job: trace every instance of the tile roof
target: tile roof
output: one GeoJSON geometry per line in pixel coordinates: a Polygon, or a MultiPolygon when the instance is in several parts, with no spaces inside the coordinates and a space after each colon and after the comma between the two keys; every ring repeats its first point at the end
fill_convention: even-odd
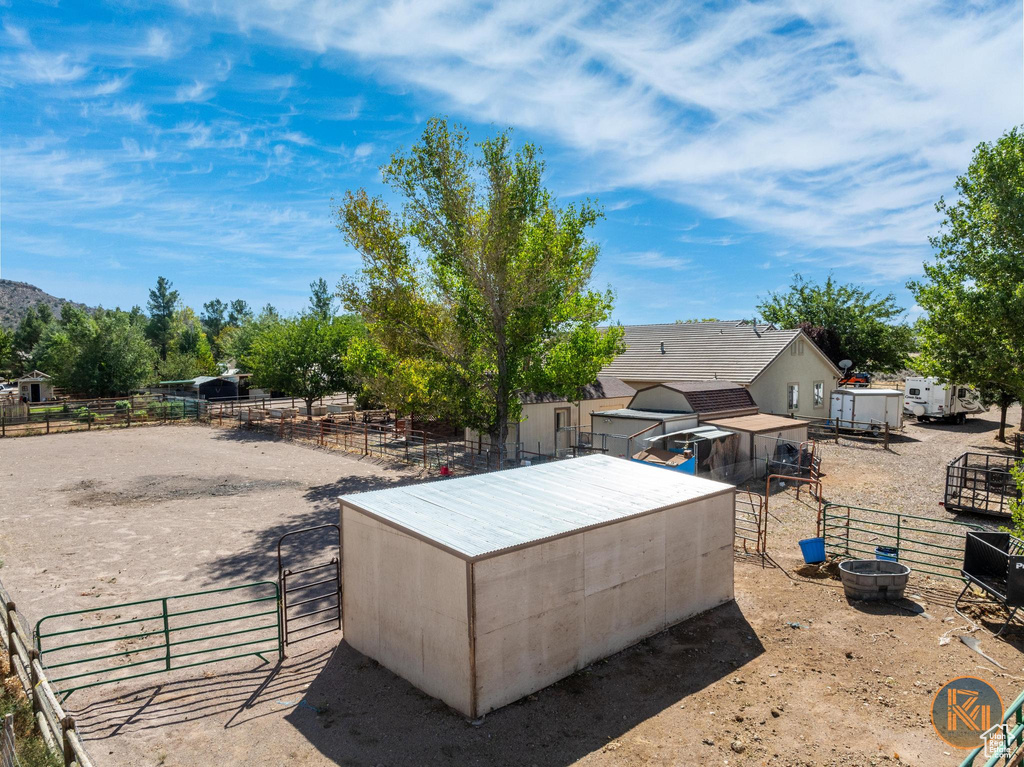
{"type": "MultiPolygon", "coordinates": [[[[609,376],[599,376],[593,384],[584,387],[580,397],[571,401],[579,401],[623,397],[632,397],[637,391],[617,378],[609,376]]],[[[521,400],[525,404],[556,402],[565,402],[570,401],[568,398],[548,393],[531,393],[521,395],[521,400]]]]}
{"type": "Polygon", "coordinates": [[[792,340],[802,333],[798,330],[779,330],[770,325],[754,325],[740,321],[703,322],[624,326],[627,350],[602,370],[602,375],[615,376],[627,381],[677,382],[719,379],[744,384],[752,383],[764,369],[781,354],[792,340]]]}

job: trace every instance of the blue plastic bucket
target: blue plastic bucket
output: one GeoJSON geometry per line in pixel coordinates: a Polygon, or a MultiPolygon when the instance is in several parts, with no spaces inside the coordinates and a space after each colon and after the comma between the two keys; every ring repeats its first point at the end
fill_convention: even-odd
{"type": "Polygon", "coordinates": [[[894,561],[898,561],[898,549],[893,547],[881,546],[875,548],[876,560],[894,561]]]}
{"type": "Polygon", "coordinates": [[[814,564],[824,562],[826,558],[824,537],[817,537],[798,541],[806,564],[814,564]]]}

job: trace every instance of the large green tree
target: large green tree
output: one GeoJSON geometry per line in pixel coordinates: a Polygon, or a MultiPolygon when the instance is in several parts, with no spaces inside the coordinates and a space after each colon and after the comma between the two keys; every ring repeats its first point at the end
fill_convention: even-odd
{"type": "Polygon", "coordinates": [[[0,377],[5,379],[13,375],[15,363],[14,334],[0,326],[0,377]]]}
{"type": "Polygon", "coordinates": [[[150,289],[148,302],[149,320],[147,328],[147,335],[158,350],[161,360],[166,360],[173,333],[173,322],[179,299],[178,291],[172,289],[172,283],[164,277],[160,276],[154,289],[150,289]]]}
{"type": "Polygon", "coordinates": [[[157,364],[157,379],[164,381],[176,381],[189,379],[202,375],[215,375],[219,372],[209,341],[200,321],[191,308],[183,307],[176,311],[171,324],[171,334],[166,357],[157,364]]]}
{"type": "Polygon", "coordinates": [[[313,311],[298,317],[269,323],[257,334],[243,360],[245,368],[251,372],[250,386],[283,392],[302,399],[309,410],[315,401],[327,395],[342,391],[352,391],[356,388],[345,357],[350,339],[359,332],[360,323],[351,317],[325,317],[313,311]]]}
{"type": "Polygon", "coordinates": [[[408,376],[402,391],[419,390],[432,415],[445,415],[488,434],[503,452],[510,422],[521,418],[520,393],[537,390],[575,397],[622,348],[622,328],[599,329],[609,318],[613,296],[588,287],[599,247],[586,236],[601,214],[590,202],[560,207],[542,184],[543,167],[538,147],[526,142],[514,151],[509,130],[473,146],[465,129],[435,118],[428,123],[420,141],[406,154],[396,154],[382,170],[384,180],[403,201],[400,213],[364,190],[347,193],[338,211],[339,230],[363,258],[363,270],[338,284],[345,307],[363,316],[372,341],[385,356],[393,376],[408,376]]]}
{"type": "Polygon", "coordinates": [[[28,369],[23,361],[30,357],[49,325],[55,320],[51,307],[44,303],[38,303],[27,310],[13,333],[12,343],[13,347],[13,373],[17,375],[24,373],[28,369]]]}
{"type": "Polygon", "coordinates": [[[1024,399],[1024,135],[1015,127],[993,143],[978,144],[966,173],[956,179],[957,200],[950,202],[941,198],[936,207],[943,218],[939,233],[931,239],[936,259],[924,266],[925,278],[908,284],[926,315],[919,321],[920,365],[925,371],[947,382],[977,387],[1002,407],[999,440],[1005,439],[1006,409],[1013,401],[1024,399]]]}
{"type": "Polygon", "coordinates": [[[92,316],[73,306],[64,306],[61,321],[50,323],[33,353],[33,364],[51,373],[55,385],[69,392],[91,396],[115,396],[130,393],[147,382],[152,375],[156,353],[148,341],[142,328],[127,312],[99,310],[92,316]]]}
{"type": "Polygon", "coordinates": [[[788,290],[784,292],[772,292],[758,306],[759,315],[768,322],[785,329],[803,328],[834,364],[846,358],[857,367],[879,372],[898,372],[906,367],[909,355],[914,349],[914,330],[902,320],[905,309],[899,306],[893,294],[881,296],[852,284],[839,284],[829,275],[823,284],[805,280],[801,275],[795,274],[788,290]]]}

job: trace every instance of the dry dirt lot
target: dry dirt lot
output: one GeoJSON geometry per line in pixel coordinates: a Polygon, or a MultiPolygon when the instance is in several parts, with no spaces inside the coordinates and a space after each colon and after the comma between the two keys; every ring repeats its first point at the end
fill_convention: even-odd
{"type": "MultiPolygon", "coordinates": [[[[962,619],[949,620],[954,591],[920,580],[908,591],[924,614],[902,607],[849,604],[834,579],[802,576],[796,540],[813,532],[814,508],[787,492],[772,498],[773,523],[769,544],[775,566],[736,559],[736,601],[676,627],[473,724],[348,647],[337,632],[297,646],[280,669],[250,659],[75,693],[69,700],[98,766],[312,765],[569,765],[785,765],[958,764],[961,755],[940,742],[928,720],[935,690],[955,675],[977,675],[990,681],[1008,703],[1024,688],[1024,644],[976,632],[985,650],[1008,669],[1001,671],[956,641],[940,647],[939,637],[964,633],[962,619]]],[[[30,616],[274,577],[276,538],[291,528],[335,520],[337,494],[418,479],[409,471],[233,431],[202,427],[156,428],[27,438],[0,442],[0,578],[30,616]]],[[[957,427],[913,426],[889,454],[876,447],[825,447],[826,495],[834,500],[937,516],[943,463],[969,447],[992,448],[993,424],[990,417],[957,427]]]]}

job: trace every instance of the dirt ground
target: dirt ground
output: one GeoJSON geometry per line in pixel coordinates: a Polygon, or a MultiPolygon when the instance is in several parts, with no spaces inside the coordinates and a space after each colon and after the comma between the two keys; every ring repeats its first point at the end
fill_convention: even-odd
{"type": "MultiPolygon", "coordinates": [[[[985,651],[1007,668],[1000,670],[955,639],[969,629],[951,610],[956,592],[936,581],[912,580],[908,602],[900,606],[848,603],[835,579],[803,575],[796,541],[814,531],[814,508],[788,491],[771,499],[770,564],[736,557],[736,601],[682,624],[472,724],[346,645],[337,632],[295,646],[281,668],[248,659],[75,693],[68,701],[98,766],[345,765],[789,765],[958,764],[963,755],[941,742],[930,725],[929,710],[935,691],[954,676],[975,675],[992,682],[1007,704],[1024,688],[1024,633],[1003,641],[975,631],[985,651]]],[[[0,578],[30,616],[271,578],[276,570],[274,543],[285,530],[335,520],[338,494],[418,480],[413,472],[227,429],[171,427],[25,438],[0,442],[0,578]]],[[[968,447],[992,449],[992,415],[961,427],[911,426],[888,454],[877,447],[825,446],[826,495],[834,500],[944,518],[939,504],[944,463],[968,447]]]]}

